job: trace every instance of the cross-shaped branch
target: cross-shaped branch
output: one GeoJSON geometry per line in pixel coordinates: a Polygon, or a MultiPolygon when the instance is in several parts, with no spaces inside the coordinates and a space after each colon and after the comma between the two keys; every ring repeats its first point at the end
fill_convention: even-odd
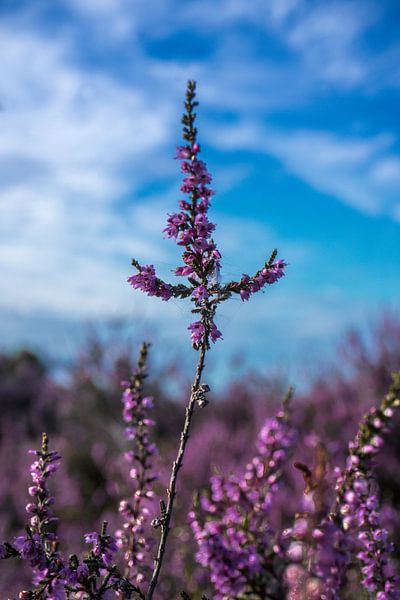
{"type": "Polygon", "coordinates": [[[211,235],[216,226],[209,220],[207,215],[213,191],[209,186],[212,178],[204,162],[197,157],[201,149],[197,139],[197,130],[194,125],[196,117],[195,109],[198,103],[195,99],[196,83],[190,80],[187,86],[185,106],[185,112],[182,116],[184,145],[177,148],[176,158],[181,160],[181,168],[184,178],[180,189],[184,194],[188,194],[188,199],[179,201],[180,212],[169,214],[165,233],[183,248],[182,259],[184,264],[175,268],[175,275],[187,278],[188,285],[183,284],[173,285],[165,282],[158,277],[153,265],[142,266],[134,259],[132,263],[138,273],[128,278],[128,282],[135,288],[167,301],[171,298],[190,298],[194,305],[192,312],[200,318],[188,326],[193,347],[200,352],[190,399],[186,409],[186,416],[177,455],[172,467],[170,481],[167,491],[168,500],[165,512],[161,521],[161,536],[152,577],[145,600],[151,600],[155,591],[164,556],[176,492],[177,475],[182,465],[194,410],[196,403],[201,407],[206,405],[205,395],[208,388],[201,380],[205,364],[206,353],[210,347],[210,339],[214,344],[222,335],[214,321],[218,305],[227,300],[234,294],[239,294],[243,301],[248,300],[250,295],[275,282],[283,276],[286,263],[282,260],[276,260],[278,250],[273,250],[271,256],[253,276],[244,274],[239,281],[231,281],[221,286],[220,281],[221,255],[211,235]]]}

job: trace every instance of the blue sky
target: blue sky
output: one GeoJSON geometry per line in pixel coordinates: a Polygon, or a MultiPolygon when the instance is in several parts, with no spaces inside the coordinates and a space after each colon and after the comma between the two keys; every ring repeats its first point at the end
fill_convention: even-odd
{"type": "Polygon", "coordinates": [[[397,307],[400,296],[398,269],[400,253],[400,125],[399,120],[400,82],[400,6],[396,1],[208,0],[182,2],[178,0],[36,0],[29,2],[3,0],[0,7],[0,40],[2,63],[0,74],[0,268],[1,272],[0,331],[4,345],[15,347],[26,342],[60,354],[73,347],[82,323],[124,318],[144,329],[158,329],[160,342],[178,348],[186,341],[189,304],[161,303],[132,292],[125,283],[132,255],[142,262],[153,262],[166,279],[177,261],[177,249],[162,234],[166,212],[175,209],[180,179],[178,166],[172,158],[180,133],[180,118],[186,79],[198,80],[200,141],[217,190],[212,210],[227,278],[256,270],[275,245],[290,264],[286,279],[248,304],[235,301],[223,307],[219,322],[226,338],[214,354],[219,361],[243,348],[252,364],[273,366],[285,370],[289,364],[303,367],[326,350],[350,324],[364,325],[385,307],[397,307]]]}

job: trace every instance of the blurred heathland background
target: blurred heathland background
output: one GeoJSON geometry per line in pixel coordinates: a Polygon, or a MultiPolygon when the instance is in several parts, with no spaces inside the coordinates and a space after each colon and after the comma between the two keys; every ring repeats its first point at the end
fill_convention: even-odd
{"type": "Polygon", "coordinates": [[[225,305],[219,320],[226,342],[212,350],[220,365],[244,349],[242,360],[256,367],[277,367],[297,379],[306,362],[328,353],[339,333],[351,325],[362,327],[385,307],[396,306],[400,297],[398,266],[400,251],[400,158],[398,113],[400,84],[399,3],[392,1],[229,0],[220,2],[164,0],[35,0],[31,2],[4,0],[0,3],[1,68],[0,73],[1,132],[0,141],[0,334],[2,346],[10,350],[27,345],[56,362],[72,356],[87,331],[86,324],[116,323],[131,336],[140,329],[140,334],[177,349],[188,342],[184,324],[190,320],[189,307],[153,302],[126,285],[132,255],[143,263],[153,262],[164,279],[175,265],[178,249],[162,235],[167,210],[173,210],[179,197],[179,166],[172,159],[179,136],[183,94],[188,77],[198,80],[200,141],[217,190],[211,213],[218,226],[215,238],[223,253],[223,275],[227,278],[254,271],[275,245],[290,265],[281,287],[254,299],[251,312],[238,300],[225,305]]]}

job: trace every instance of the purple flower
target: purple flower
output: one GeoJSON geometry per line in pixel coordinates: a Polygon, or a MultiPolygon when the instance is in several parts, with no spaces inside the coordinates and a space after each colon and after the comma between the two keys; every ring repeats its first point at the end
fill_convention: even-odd
{"type": "Polygon", "coordinates": [[[175,274],[178,276],[187,276],[193,274],[194,271],[192,267],[190,266],[185,266],[181,267],[177,267],[175,270],[175,274]]]}
{"type": "Polygon", "coordinates": [[[196,321],[188,326],[188,329],[191,333],[191,340],[193,345],[196,346],[200,345],[202,341],[205,334],[205,328],[201,321],[196,321]]]}
{"type": "Polygon", "coordinates": [[[242,301],[249,300],[251,294],[255,293],[262,289],[266,284],[271,285],[284,276],[284,269],[288,264],[283,260],[278,260],[269,267],[267,265],[252,278],[248,274],[243,274],[240,282],[233,284],[235,291],[239,292],[242,301]]]}
{"type": "Polygon", "coordinates": [[[77,577],[77,581],[80,583],[84,583],[87,578],[89,577],[90,573],[88,566],[85,564],[78,566],[76,572],[77,577]]]}
{"type": "Polygon", "coordinates": [[[163,282],[156,276],[154,265],[148,265],[144,267],[141,267],[139,273],[128,278],[128,282],[133,288],[138,289],[146,293],[150,296],[157,296],[168,302],[172,295],[172,289],[170,285],[163,282]]]}
{"type": "Polygon", "coordinates": [[[169,216],[167,221],[168,225],[164,230],[168,237],[174,237],[176,238],[179,232],[180,228],[184,227],[188,219],[188,215],[183,212],[179,213],[176,213],[169,216]]]}
{"type": "Polygon", "coordinates": [[[40,534],[38,533],[34,533],[28,536],[20,536],[15,539],[14,544],[15,548],[19,551],[24,559],[28,560],[31,566],[43,568],[47,563],[45,552],[44,543],[40,534]]]}
{"type": "Polygon", "coordinates": [[[244,301],[249,300],[250,296],[250,290],[245,288],[242,288],[240,291],[240,296],[243,302],[244,301]]]}
{"type": "Polygon", "coordinates": [[[176,154],[174,158],[177,159],[187,159],[191,158],[192,155],[195,155],[200,152],[200,146],[197,142],[190,147],[191,146],[177,146],[177,150],[176,154]]]}
{"type": "Polygon", "coordinates": [[[85,543],[89,544],[98,545],[100,542],[100,535],[96,532],[92,532],[84,534],[84,539],[85,543]]]}
{"type": "Polygon", "coordinates": [[[183,230],[180,234],[177,243],[179,245],[185,246],[189,246],[193,241],[193,236],[194,234],[193,229],[189,228],[191,229],[183,230]]]}
{"type": "Polygon", "coordinates": [[[106,535],[101,535],[96,532],[91,532],[84,535],[84,539],[86,544],[92,544],[92,551],[93,555],[101,559],[105,566],[110,566],[112,563],[114,553],[117,551],[118,547],[116,541],[112,536],[106,535]]]}
{"type": "Polygon", "coordinates": [[[192,294],[193,298],[195,298],[201,301],[205,300],[209,297],[209,293],[207,289],[204,285],[199,286],[193,290],[192,294]]]}
{"type": "Polygon", "coordinates": [[[212,322],[210,333],[210,336],[213,343],[215,343],[218,339],[222,337],[222,335],[221,333],[216,326],[214,322],[212,322]]]}
{"type": "Polygon", "coordinates": [[[265,269],[262,271],[262,275],[265,279],[268,284],[274,283],[285,275],[284,269],[288,265],[284,260],[280,259],[273,264],[271,269],[265,269]]]}
{"type": "Polygon", "coordinates": [[[207,217],[203,214],[198,214],[195,218],[195,227],[198,237],[209,237],[210,233],[215,230],[215,225],[209,221],[207,217]]]}
{"type": "Polygon", "coordinates": [[[281,468],[288,456],[293,439],[293,433],[286,420],[286,415],[279,413],[278,417],[266,421],[259,435],[257,443],[258,454],[251,460],[242,474],[225,477],[218,475],[213,476],[210,481],[210,493],[200,497],[200,506],[189,513],[189,521],[198,546],[197,560],[209,569],[210,577],[215,589],[214,600],[224,600],[237,597],[256,588],[259,597],[268,597],[269,586],[273,584],[273,578],[265,565],[265,558],[272,549],[274,537],[270,522],[270,511],[272,500],[278,488],[281,468]]]}

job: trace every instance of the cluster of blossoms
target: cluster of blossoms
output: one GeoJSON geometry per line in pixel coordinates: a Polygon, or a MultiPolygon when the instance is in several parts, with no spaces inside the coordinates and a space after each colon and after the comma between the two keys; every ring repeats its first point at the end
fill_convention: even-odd
{"type": "Polygon", "coordinates": [[[51,509],[54,499],[50,494],[48,487],[48,481],[51,475],[55,473],[59,465],[60,457],[57,452],[48,450],[48,440],[46,434],[43,434],[42,449],[29,451],[37,456],[30,469],[33,485],[29,487],[29,495],[35,500],[26,504],[26,511],[29,516],[29,522],[26,528],[26,534],[17,537],[13,544],[5,543],[0,545],[0,558],[20,558],[27,561],[32,570],[32,583],[34,590],[22,590],[18,596],[20,600],[64,600],[69,597],[84,600],[91,598],[107,600],[114,591],[120,598],[131,598],[135,592],[140,597],[140,590],[125,578],[121,577],[113,562],[114,555],[118,548],[115,539],[106,532],[106,522],[101,533],[93,532],[84,535],[85,542],[93,546],[82,562],[74,553],[67,561],[58,550],[59,540],[52,530],[57,519],[52,515],[51,509]]]}
{"type": "Polygon", "coordinates": [[[33,583],[51,598],[58,599],[62,590],[62,584],[59,578],[59,574],[63,566],[61,558],[57,550],[57,537],[51,530],[51,526],[56,520],[52,513],[51,507],[54,503],[54,498],[50,494],[48,487],[48,479],[55,473],[59,466],[60,457],[57,452],[48,450],[48,437],[43,433],[41,450],[30,450],[29,452],[37,457],[31,465],[30,470],[33,485],[30,486],[28,491],[33,500],[26,505],[25,509],[29,517],[29,524],[26,529],[26,535],[17,537],[14,542],[14,547],[33,569],[33,583]]]}
{"type": "MultiPolygon", "coordinates": [[[[176,159],[182,159],[181,169],[186,175],[181,186],[181,191],[190,195],[190,201],[183,200],[179,201],[180,212],[169,215],[168,224],[164,231],[168,237],[172,237],[176,239],[177,244],[184,247],[183,259],[184,265],[177,267],[174,273],[179,276],[192,276],[199,284],[212,276],[218,281],[221,255],[210,235],[215,229],[215,225],[208,219],[207,214],[210,204],[210,199],[214,192],[206,185],[211,182],[211,177],[204,162],[196,157],[200,151],[200,144],[192,143],[191,145],[177,147],[176,159]]],[[[193,293],[200,299],[208,298],[207,290],[200,287],[195,289],[193,293]]]]}
{"type": "Polygon", "coordinates": [[[390,558],[394,550],[393,545],[388,539],[388,532],[382,524],[376,487],[373,474],[373,458],[384,444],[383,434],[387,432],[395,411],[400,405],[400,374],[396,373],[394,377],[393,385],[378,409],[371,410],[362,422],[358,435],[349,445],[349,454],[345,470],[339,474],[336,485],[337,493],[336,519],[341,522],[343,528],[351,537],[353,547],[361,566],[362,582],[366,589],[379,600],[393,600],[400,597],[400,579],[394,576],[390,558]]]}
{"type": "Polygon", "coordinates": [[[212,477],[210,493],[201,495],[198,504],[188,517],[198,546],[197,560],[209,569],[211,579],[216,591],[215,600],[227,600],[248,593],[258,593],[260,597],[274,593],[279,589],[279,558],[282,553],[277,536],[270,525],[270,511],[274,497],[278,490],[282,468],[288,458],[294,439],[294,433],[288,422],[287,411],[279,412],[276,418],[268,419],[262,428],[257,441],[257,453],[249,463],[241,476],[232,475],[226,478],[218,475],[212,477]]]}
{"type": "Polygon", "coordinates": [[[389,540],[387,530],[382,526],[379,503],[377,496],[370,488],[372,484],[362,475],[356,475],[351,489],[346,492],[345,499],[346,503],[342,507],[342,511],[345,512],[344,524],[352,530],[360,548],[357,557],[361,565],[362,583],[369,592],[376,594],[377,600],[393,600],[399,597],[399,579],[394,577],[389,560],[394,548],[393,544],[389,540]]]}
{"type": "Polygon", "coordinates": [[[159,297],[166,301],[172,297],[172,286],[165,283],[156,276],[154,265],[148,265],[143,267],[139,267],[139,273],[128,278],[128,281],[134,289],[139,289],[151,296],[159,297]]]}
{"type": "Polygon", "coordinates": [[[286,265],[284,260],[276,260],[276,250],[268,261],[253,277],[244,274],[239,282],[233,281],[220,286],[221,255],[212,236],[216,226],[208,217],[210,201],[214,193],[210,185],[212,178],[205,163],[198,157],[201,149],[197,139],[197,130],[194,125],[196,117],[194,110],[198,104],[195,100],[195,82],[189,80],[185,105],[186,110],[182,118],[184,145],[178,146],[175,158],[181,160],[181,170],[184,176],[180,190],[189,197],[179,201],[179,212],[169,214],[166,227],[164,231],[167,237],[175,239],[176,243],[182,247],[182,264],[175,269],[175,275],[187,278],[189,285],[171,285],[158,278],[153,265],[142,266],[135,260],[131,261],[139,273],[128,278],[128,282],[136,289],[165,300],[190,296],[195,305],[193,312],[200,315],[200,319],[189,325],[192,344],[195,349],[199,349],[204,345],[207,349],[210,341],[214,343],[222,336],[214,321],[217,305],[234,294],[239,294],[242,300],[248,300],[250,295],[275,282],[283,276],[286,265]]]}
{"type": "Polygon", "coordinates": [[[118,548],[118,547],[114,538],[106,533],[106,528],[103,524],[103,530],[101,534],[95,532],[91,532],[84,535],[85,543],[92,545],[91,551],[93,556],[99,558],[103,565],[107,567],[112,565],[114,555],[118,548]]]}
{"type": "Polygon", "coordinates": [[[142,584],[150,568],[151,550],[154,544],[154,538],[148,534],[148,528],[150,521],[151,505],[154,497],[153,486],[158,477],[153,468],[153,458],[156,452],[156,445],[150,441],[149,428],[154,425],[154,421],[148,418],[147,411],[153,407],[153,397],[143,396],[143,382],[147,375],[147,368],[146,363],[148,352],[148,344],[142,344],[137,367],[130,380],[121,382],[125,389],[122,396],[123,408],[123,418],[126,424],[125,434],[127,439],[133,443],[133,448],[125,453],[125,458],[130,466],[130,477],[134,483],[134,492],[132,500],[122,500],[118,509],[124,520],[123,529],[116,532],[118,546],[124,550],[125,560],[127,567],[127,574],[134,579],[137,584],[142,584]]]}
{"type": "Polygon", "coordinates": [[[257,456],[248,464],[242,476],[213,476],[210,482],[210,492],[202,495],[196,502],[188,517],[198,545],[197,560],[209,570],[211,580],[214,585],[216,600],[227,600],[231,598],[286,598],[290,600],[339,600],[346,585],[346,572],[358,563],[364,588],[374,600],[392,600],[400,598],[400,579],[395,576],[391,557],[393,546],[388,539],[388,533],[382,525],[378,498],[374,487],[373,464],[371,460],[383,445],[382,433],[387,431],[396,407],[400,406],[400,373],[394,375],[393,385],[379,408],[371,411],[363,421],[355,441],[349,444],[349,455],[344,472],[336,469],[336,505],[332,508],[332,487],[329,480],[327,467],[328,453],[322,444],[317,445],[315,464],[311,470],[300,462],[294,465],[303,472],[305,481],[304,510],[296,515],[293,526],[280,533],[273,530],[270,510],[282,467],[287,460],[293,440],[293,433],[282,413],[277,419],[268,421],[259,434],[257,456]]]}
{"type": "Polygon", "coordinates": [[[393,545],[388,539],[388,533],[382,524],[371,459],[377,454],[385,442],[381,434],[387,431],[394,414],[394,409],[400,405],[400,374],[395,374],[392,387],[379,408],[370,411],[362,422],[355,440],[350,442],[345,471],[336,470],[336,505],[329,514],[329,504],[326,500],[327,486],[324,460],[320,461],[312,471],[300,464],[295,465],[302,470],[306,481],[306,491],[309,498],[310,511],[298,515],[293,528],[285,531],[283,535],[291,540],[286,554],[290,563],[284,572],[288,591],[288,600],[338,600],[345,581],[346,572],[356,557],[360,568],[362,584],[372,597],[378,600],[392,600],[400,598],[400,579],[395,577],[390,559],[394,549],[393,545]]]}
{"type": "Polygon", "coordinates": [[[280,259],[270,264],[265,266],[252,278],[247,274],[243,274],[239,285],[238,286],[240,296],[243,301],[249,300],[251,294],[260,291],[266,284],[270,285],[274,283],[284,276],[284,270],[287,265],[284,260],[280,259]]]}

